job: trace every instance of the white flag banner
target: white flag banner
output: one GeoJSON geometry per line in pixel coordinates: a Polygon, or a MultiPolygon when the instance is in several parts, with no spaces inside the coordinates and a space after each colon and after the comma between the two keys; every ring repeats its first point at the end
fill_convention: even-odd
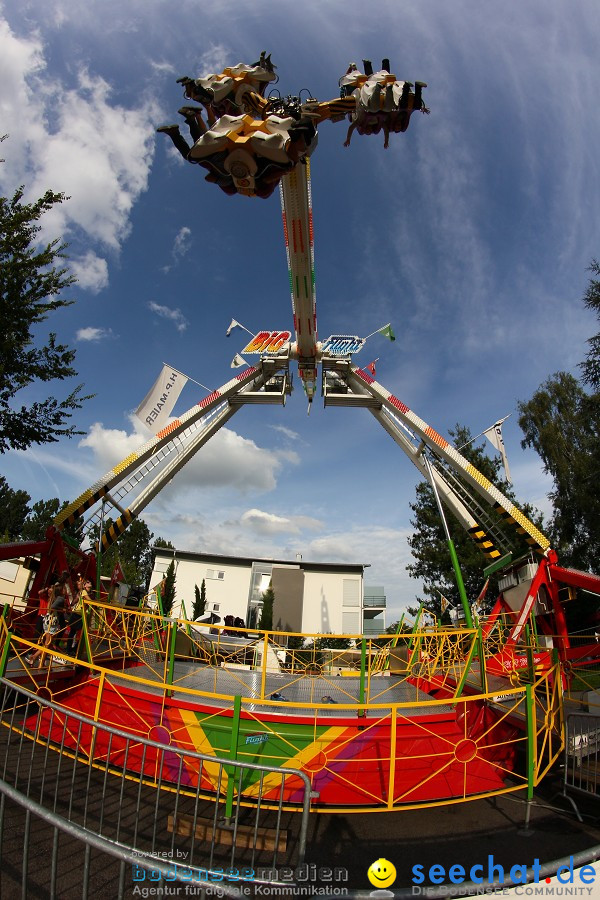
{"type": "Polygon", "coordinates": [[[228,329],[227,328],[226,336],[229,337],[231,333],[232,330],[236,327],[241,327],[238,322],[234,319],[232,319],[231,323],[228,329]]]}
{"type": "Polygon", "coordinates": [[[233,359],[231,363],[231,368],[235,368],[247,365],[247,363],[240,354],[236,354],[233,359]]]}
{"type": "Polygon", "coordinates": [[[156,435],[165,425],[182,390],[187,382],[188,378],[177,370],[165,364],[157,380],[136,411],[135,415],[156,435]]]}
{"type": "Polygon", "coordinates": [[[506,476],[506,480],[510,485],[512,482],[508,462],[502,435],[502,424],[505,419],[501,419],[483,433],[498,451],[500,453],[506,476]]]}

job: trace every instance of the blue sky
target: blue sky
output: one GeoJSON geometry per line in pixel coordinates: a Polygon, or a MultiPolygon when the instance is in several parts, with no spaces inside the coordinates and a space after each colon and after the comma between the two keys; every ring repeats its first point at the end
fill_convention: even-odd
{"type": "MultiPolygon", "coordinates": [[[[166,361],[212,389],[231,379],[230,360],[245,344],[243,331],[224,336],[232,316],[252,330],[292,328],[279,201],[228,197],[179,157],[156,126],[175,121],[183,101],[177,77],[203,75],[271,51],[284,95],[307,87],[320,101],[334,97],[349,62],[388,57],[398,78],[425,81],[430,116],[415,115],[406,134],[392,136],[387,152],[381,136],[353,137],[350,149],[343,148],[347,123],[323,123],[311,165],[319,338],[335,333],[367,335],[391,320],[398,340],[372,337],[355,361],[365,366],[378,356],[377,379],[444,436],[459,421],[476,434],[510,412],[503,430],[517,497],[547,509],[547,483],[536,456],[521,450],[516,408],[555,370],[575,370],[597,325],[580,301],[588,281],[587,265],[600,254],[598,223],[600,120],[597,109],[600,8],[595,0],[504,0],[422,0],[418,3],[274,3],[113,0],[0,2],[0,132],[11,135],[3,144],[0,187],[6,195],[22,182],[32,198],[52,187],[72,198],[45,219],[45,238],[64,236],[78,284],[70,293],[78,301],[47,324],[78,350],[76,364],[86,391],[96,395],[75,418],[85,437],[3,456],[2,469],[11,487],[28,489],[33,499],[72,499],[149,436],[131,417],[166,361]]],[[[366,581],[386,587],[390,622],[420,589],[406,574],[410,510],[418,473],[366,410],[326,409],[317,397],[309,417],[300,388],[283,408],[244,407],[142,514],[152,531],[184,549],[269,557],[370,563],[366,581]]],[[[190,382],[174,410],[181,414],[204,395],[190,382]]],[[[22,402],[45,396],[41,387],[28,392],[22,402]]]]}

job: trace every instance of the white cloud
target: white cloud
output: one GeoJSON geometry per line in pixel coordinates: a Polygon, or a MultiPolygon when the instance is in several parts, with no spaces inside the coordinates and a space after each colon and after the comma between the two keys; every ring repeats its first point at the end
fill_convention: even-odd
{"type": "Polygon", "coordinates": [[[314,530],[323,528],[322,524],[319,520],[304,516],[284,517],[253,508],[244,512],[240,519],[240,525],[258,534],[272,535],[277,534],[299,534],[302,530],[309,529],[314,530]]]}
{"type": "Polygon", "coordinates": [[[79,329],[76,334],[76,341],[82,341],[97,342],[106,338],[112,337],[112,330],[98,327],[89,326],[84,328],[79,329]]]}
{"type": "Polygon", "coordinates": [[[161,75],[166,74],[173,74],[175,70],[172,64],[167,62],[152,61],[151,59],[150,64],[151,68],[161,75]]]}
{"type": "MultiPolygon", "coordinates": [[[[196,454],[161,493],[158,502],[169,507],[175,497],[182,505],[188,500],[194,508],[198,502],[198,494],[190,494],[191,490],[201,488],[233,488],[242,494],[254,489],[265,493],[274,490],[277,484],[277,477],[286,458],[282,458],[279,453],[262,448],[228,428],[223,427],[196,454]]],[[[81,440],[79,446],[90,448],[104,473],[149,440],[148,432],[135,417],[131,414],[132,433],[121,429],[106,428],[99,421],[93,424],[85,438],[81,440]]]]}
{"type": "Polygon", "coordinates": [[[270,425],[269,427],[273,430],[281,434],[285,437],[291,441],[297,442],[301,440],[300,435],[295,431],[285,426],[281,425],[270,425]]]}
{"type": "Polygon", "coordinates": [[[73,258],[69,259],[70,269],[77,279],[77,285],[82,288],[96,294],[108,286],[109,281],[108,274],[108,265],[106,259],[97,256],[97,254],[90,250],[83,257],[73,258]]]}
{"type": "Polygon", "coordinates": [[[146,442],[148,436],[141,433],[141,422],[140,426],[140,432],[129,433],[121,429],[105,429],[101,422],[96,422],[91,427],[87,435],[79,442],[79,446],[89,448],[93,451],[95,458],[102,468],[102,473],[107,471],[146,442]]]}
{"type": "Polygon", "coordinates": [[[225,66],[230,64],[229,60],[231,55],[229,48],[225,45],[220,43],[213,43],[201,54],[197,72],[206,73],[218,73],[222,71],[225,66]]]}
{"type": "MultiPolygon", "coordinates": [[[[130,109],[113,103],[111,86],[102,78],[79,68],[70,86],[49,74],[44,56],[45,48],[36,31],[28,37],[17,37],[4,20],[0,20],[0,81],[3,87],[2,106],[3,129],[11,134],[10,151],[1,177],[13,185],[26,181],[28,198],[42,196],[48,188],[66,193],[71,199],[47,212],[42,223],[42,239],[49,239],[80,228],[90,237],[117,251],[130,230],[129,218],[134,202],[146,188],[154,147],[153,122],[157,116],[157,103],[151,95],[139,96],[134,107],[130,109]]],[[[96,279],[102,272],[96,269],[96,279]]]]}
{"type": "Polygon", "coordinates": [[[172,321],[179,332],[185,331],[189,323],[179,308],[172,309],[166,306],[150,301],[148,304],[149,309],[157,315],[172,321]]]}
{"type": "Polygon", "coordinates": [[[180,259],[188,253],[191,247],[192,237],[192,232],[190,228],[186,226],[183,226],[176,236],[173,248],[173,255],[176,259],[180,259]]]}

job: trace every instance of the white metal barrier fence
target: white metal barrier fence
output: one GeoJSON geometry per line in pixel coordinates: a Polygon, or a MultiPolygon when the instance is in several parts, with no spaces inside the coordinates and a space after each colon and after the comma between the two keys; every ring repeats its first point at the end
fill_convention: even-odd
{"type": "Polygon", "coordinates": [[[577,805],[568,792],[574,792],[595,797],[600,793],[600,716],[582,713],[568,715],[566,722],[566,730],[564,768],[563,794],[571,803],[580,822],[582,820],[577,805]]]}
{"type": "Polygon", "coordinates": [[[277,885],[273,875],[282,867],[300,867],[304,861],[311,787],[307,775],[296,770],[262,766],[188,752],[101,725],[0,679],[0,826],[0,896],[20,897],[45,896],[56,898],[102,896],[112,897],[169,895],[173,881],[187,886],[185,896],[216,894],[239,897],[241,883],[249,896],[259,884],[277,885]],[[259,797],[252,807],[240,802],[242,780],[251,772],[260,781],[276,778],[281,785],[281,800],[277,808],[262,809],[259,797]],[[192,760],[200,773],[207,766],[218,786],[216,799],[203,798],[199,786],[189,787],[182,776],[192,760]],[[78,737],[84,728],[95,729],[94,741],[107,749],[91,761],[84,753],[64,749],[65,735],[78,737]],[[287,778],[304,787],[300,812],[286,813],[283,802],[287,778]],[[156,759],[156,782],[139,775],[139,756],[156,759]],[[41,715],[48,717],[52,741],[41,737],[38,728],[41,715]],[[162,785],[160,774],[165,764],[181,778],[162,785]],[[294,827],[288,832],[286,815],[293,817],[294,827]],[[118,743],[117,757],[110,748],[118,743]]]}

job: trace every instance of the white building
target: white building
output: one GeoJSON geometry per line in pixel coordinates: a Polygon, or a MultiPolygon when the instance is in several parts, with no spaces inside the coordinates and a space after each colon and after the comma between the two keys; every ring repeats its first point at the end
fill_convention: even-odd
{"type": "MultiPolygon", "coordinates": [[[[364,564],[319,563],[238,557],[155,548],[154,565],[150,584],[152,588],[161,582],[170,564],[174,560],[176,579],[176,596],[171,615],[192,618],[196,585],[199,590],[204,580],[206,596],[206,613],[216,613],[222,621],[229,615],[241,618],[248,627],[255,627],[260,617],[263,593],[272,581],[274,595],[273,626],[276,630],[310,633],[362,634],[364,630],[364,564]]],[[[383,616],[381,632],[385,626],[383,616]]],[[[367,617],[373,613],[369,608],[367,617]]]]}
{"type": "Polygon", "coordinates": [[[0,608],[6,604],[19,608],[24,608],[26,604],[25,598],[34,574],[33,570],[35,563],[31,558],[19,557],[0,561],[0,608]]]}

